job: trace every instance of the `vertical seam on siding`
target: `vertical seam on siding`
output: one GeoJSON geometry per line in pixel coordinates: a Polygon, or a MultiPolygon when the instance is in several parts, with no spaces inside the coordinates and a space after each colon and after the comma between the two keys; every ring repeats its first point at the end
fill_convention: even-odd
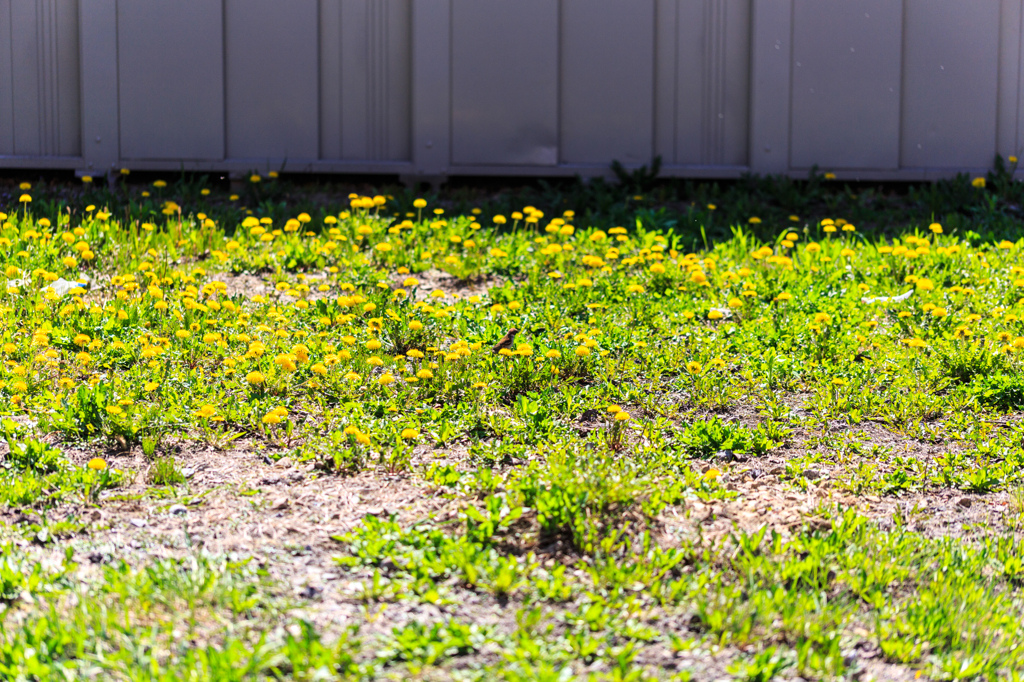
{"type": "Polygon", "coordinates": [[[708,134],[706,110],[709,97],[709,77],[708,73],[710,67],[708,53],[711,40],[708,17],[712,0],[704,0],[702,10],[702,29],[701,33],[702,45],[700,119],[700,130],[699,163],[705,164],[707,155],[706,151],[708,134]]]}
{"type": "Polygon", "coordinates": [[[679,5],[681,0],[675,0],[675,12],[672,38],[673,42],[672,77],[672,106],[671,111],[672,117],[671,122],[672,144],[671,150],[673,163],[678,163],[679,156],[678,151],[678,130],[679,108],[679,14],[679,5]]]}
{"type": "Polygon", "coordinates": [[[323,54],[323,47],[322,34],[323,28],[322,11],[322,0],[316,0],[316,39],[317,89],[316,124],[317,128],[316,149],[316,156],[317,160],[323,159],[323,54]]]}
{"type": "Polygon", "coordinates": [[[338,60],[338,159],[345,159],[345,61],[344,57],[345,51],[345,9],[340,0],[337,0],[338,4],[338,53],[334,55],[338,60]]]}
{"type": "Polygon", "coordinates": [[[7,3],[7,24],[9,29],[6,42],[9,58],[10,106],[11,106],[10,113],[11,126],[10,137],[10,146],[11,154],[15,154],[15,137],[14,132],[16,124],[15,117],[16,113],[16,109],[13,96],[14,92],[13,55],[13,20],[11,2],[7,3]]]}
{"type": "Polygon", "coordinates": [[[906,62],[907,5],[905,0],[901,0],[900,53],[900,60],[899,87],[897,151],[897,170],[904,167],[905,105],[905,96],[904,89],[906,62]]]}
{"type": "Polygon", "coordinates": [[[37,54],[41,74],[40,83],[40,92],[42,103],[40,112],[41,126],[40,152],[44,155],[49,155],[53,153],[53,120],[52,111],[53,107],[52,78],[53,63],[51,52],[52,43],[49,30],[51,26],[52,14],[52,0],[36,0],[38,23],[38,31],[37,54]]]}
{"type": "Polygon", "coordinates": [[[555,123],[556,166],[564,163],[562,134],[563,124],[562,120],[563,106],[563,45],[563,38],[562,34],[564,23],[564,0],[557,0],[556,35],[556,113],[555,123]]]}
{"type": "Polygon", "coordinates": [[[367,160],[376,158],[379,145],[377,89],[378,84],[377,63],[378,40],[377,31],[376,11],[379,3],[375,0],[368,0],[367,7],[367,50],[368,54],[367,63],[367,98],[368,108],[367,112],[368,140],[366,155],[367,160]]]}
{"type": "Polygon", "coordinates": [[[42,0],[36,0],[34,4],[36,24],[35,29],[35,60],[36,82],[36,95],[37,105],[35,126],[37,130],[37,154],[42,155],[46,153],[46,89],[44,37],[43,39],[44,24],[42,0]]]}
{"type": "Polygon", "coordinates": [[[365,52],[366,50],[365,75],[366,119],[365,123],[366,137],[363,153],[363,160],[369,160],[374,156],[375,140],[374,71],[374,50],[375,44],[373,31],[374,25],[373,18],[374,0],[365,0],[365,25],[366,37],[365,52]]]}
{"type": "Polygon", "coordinates": [[[52,113],[53,149],[55,154],[61,154],[62,148],[60,141],[60,109],[61,101],[59,87],[59,57],[58,46],[59,38],[56,0],[49,0],[51,7],[50,43],[51,67],[51,90],[52,102],[51,109],[52,113]]]}
{"type": "Polygon", "coordinates": [[[659,44],[657,38],[657,0],[650,0],[651,6],[651,34],[654,38],[652,46],[650,63],[651,67],[650,84],[650,150],[651,162],[657,155],[657,125],[658,121],[657,108],[658,101],[657,92],[657,59],[659,44]]]}
{"type": "Polygon", "coordinates": [[[374,160],[382,158],[381,150],[383,142],[381,96],[382,86],[381,59],[382,55],[381,12],[382,5],[385,0],[371,0],[373,7],[371,18],[372,23],[371,32],[373,41],[372,58],[371,62],[373,71],[372,76],[372,87],[374,112],[373,119],[374,132],[373,139],[373,147],[370,159],[374,160]]]}
{"type": "Polygon", "coordinates": [[[795,0],[790,0],[789,4],[790,12],[790,26],[788,39],[789,45],[788,65],[789,77],[787,99],[788,97],[788,105],[786,113],[786,132],[785,148],[786,152],[785,167],[782,172],[788,172],[792,165],[793,116],[793,101],[794,93],[793,89],[794,79],[795,22],[795,0]]]}
{"type": "Polygon", "coordinates": [[[1020,152],[1021,116],[1021,63],[1022,43],[1024,43],[1024,1],[1019,3],[1017,15],[1017,99],[1014,106],[1015,115],[1014,118],[1014,152],[1020,152]]]}
{"type": "MultiPolygon", "coordinates": [[[[119,52],[120,48],[119,39],[119,18],[118,4],[120,0],[114,0],[115,9],[114,34],[115,59],[114,72],[116,107],[117,115],[115,136],[116,146],[114,155],[116,164],[121,164],[121,153],[120,149],[121,129],[120,88],[119,63],[119,52]]],[[[83,136],[83,145],[85,145],[85,141],[83,136]]]]}
{"type": "Polygon", "coordinates": [[[387,100],[387,88],[388,84],[387,71],[387,12],[388,0],[377,0],[378,4],[377,25],[377,61],[378,83],[377,91],[378,109],[378,150],[376,159],[381,160],[387,158],[388,139],[387,128],[387,117],[388,113],[387,100]]]}
{"type": "Polygon", "coordinates": [[[454,9],[453,0],[443,0],[444,5],[446,5],[448,17],[448,43],[447,47],[448,61],[447,67],[448,71],[448,81],[447,85],[448,103],[445,115],[447,130],[447,157],[442,173],[447,173],[450,169],[454,155],[454,118],[453,114],[454,102],[454,75],[453,70],[454,54],[453,50],[454,38],[454,9]]]}
{"type": "Polygon", "coordinates": [[[57,32],[56,0],[47,0],[49,7],[49,23],[47,28],[48,40],[47,44],[49,57],[49,91],[50,103],[49,107],[50,113],[50,135],[51,153],[60,154],[59,134],[60,130],[59,121],[59,108],[60,104],[58,86],[59,82],[58,75],[59,61],[57,57],[57,32]]]}
{"type": "Polygon", "coordinates": [[[716,0],[716,68],[717,72],[715,85],[716,89],[715,109],[712,113],[715,126],[715,133],[714,164],[722,164],[724,157],[724,136],[725,132],[724,119],[726,81],[727,77],[725,59],[726,61],[726,17],[725,0],[716,0]]]}
{"type": "Polygon", "coordinates": [[[228,158],[228,151],[229,137],[228,124],[229,106],[227,74],[228,67],[227,13],[226,4],[227,0],[221,0],[222,40],[221,68],[222,76],[222,99],[223,103],[222,112],[222,143],[221,158],[224,159],[228,158]]]}
{"type": "Polygon", "coordinates": [[[80,3],[74,3],[74,23],[76,34],[75,34],[77,50],[77,87],[75,91],[75,95],[78,103],[78,114],[75,126],[78,130],[79,148],[79,153],[84,163],[86,143],[84,127],[84,98],[82,95],[82,67],[83,63],[82,54],[81,25],[82,19],[80,7],[80,3]]]}

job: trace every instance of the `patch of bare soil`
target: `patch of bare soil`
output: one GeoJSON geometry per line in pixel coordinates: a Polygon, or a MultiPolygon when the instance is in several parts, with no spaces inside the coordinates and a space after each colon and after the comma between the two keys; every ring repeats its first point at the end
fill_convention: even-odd
{"type": "MultiPolygon", "coordinates": [[[[137,472],[133,483],[110,494],[97,509],[70,502],[51,513],[50,518],[77,518],[86,524],[85,532],[68,539],[86,573],[115,558],[139,565],[156,558],[181,557],[201,549],[215,554],[250,556],[287,589],[300,603],[295,613],[318,625],[330,636],[359,623],[364,642],[414,622],[427,624],[453,618],[494,628],[498,632],[514,632],[520,602],[496,600],[492,595],[467,589],[453,580],[444,585],[449,603],[438,606],[412,600],[367,600],[363,587],[373,579],[368,571],[343,571],[333,559],[342,550],[332,538],[349,531],[368,515],[396,518],[403,525],[434,517],[441,524],[456,519],[462,501],[431,487],[418,474],[390,475],[368,471],[349,478],[317,473],[311,463],[273,462],[253,442],[239,441],[224,451],[193,443],[163,445],[165,454],[172,454],[189,480],[172,498],[147,485],[150,462],[138,451],[107,455],[108,462],[115,468],[137,472]]],[[[698,539],[723,542],[731,532],[754,532],[766,524],[785,537],[809,528],[826,529],[837,510],[854,509],[888,528],[899,524],[929,536],[982,534],[1017,530],[1019,517],[1010,495],[1002,492],[978,497],[944,489],[887,497],[851,494],[840,486],[848,466],[825,456],[803,472],[799,480],[788,480],[786,462],[818,450],[830,453],[831,437],[822,438],[822,433],[796,430],[786,446],[762,457],[732,458],[728,454],[708,462],[703,466],[721,470],[721,481],[736,497],[726,501],[693,501],[666,510],[659,520],[661,542],[670,545],[698,539]]],[[[729,677],[726,668],[742,652],[731,648],[706,648],[676,653],[661,643],[646,644],[638,651],[636,662],[666,672],[693,671],[695,680],[717,680],[729,677]]],[[[943,446],[895,435],[875,423],[851,427],[830,424],[824,436],[834,436],[836,445],[855,439],[863,449],[882,444],[917,456],[937,457],[943,446]]],[[[914,672],[882,661],[879,653],[870,648],[870,633],[853,633],[850,641],[860,642],[849,653],[861,680],[912,680],[914,672]]],[[[417,468],[431,460],[464,469],[467,452],[464,444],[441,451],[422,446],[414,453],[417,468]]],[[[656,609],[645,616],[652,627],[687,636],[690,614],[656,609]]],[[[727,416],[754,427],[759,420],[754,410],[739,410],[727,416]]],[[[80,465],[96,454],[70,445],[64,453],[80,465]]],[[[0,520],[13,526],[33,520],[20,512],[8,512],[0,520]]],[[[485,650],[471,659],[474,664],[497,661],[497,653],[485,650]]],[[[584,415],[580,427],[590,427],[601,420],[598,414],[584,415]]],[[[559,561],[556,555],[540,555],[540,560],[559,561]]]]}
{"type": "Polygon", "coordinates": [[[224,273],[217,273],[210,277],[211,281],[216,281],[224,283],[227,287],[225,292],[228,297],[232,297],[236,295],[242,295],[246,297],[251,297],[257,295],[267,295],[272,289],[261,277],[247,273],[240,274],[224,273]]]}
{"type": "Polygon", "coordinates": [[[462,279],[438,269],[432,269],[409,275],[396,275],[392,278],[395,288],[403,288],[403,281],[410,277],[414,277],[419,283],[416,288],[415,295],[416,300],[424,300],[430,297],[433,291],[442,291],[447,299],[465,298],[476,295],[483,296],[494,286],[498,285],[501,281],[495,276],[482,276],[466,279],[462,279]]]}
{"type": "MultiPolygon", "coordinates": [[[[107,458],[111,467],[136,472],[134,482],[109,494],[99,509],[86,510],[75,504],[60,510],[69,515],[83,514],[93,525],[93,538],[101,543],[103,535],[116,535],[122,542],[149,546],[155,542],[170,550],[199,545],[212,552],[259,553],[271,547],[293,548],[326,553],[337,549],[330,536],[342,534],[367,515],[395,516],[402,524],[435,515],[449,502],[430,490],[414,474],[388,475],[367,472],[348,478],[317,474],[310,463],[296,464],[286,457],[274,463],[244,444],[225,452],[203,447],[185,448],[175,456],[189,481],[176,498],[161,497],[145,484],[151,466],[139,452],[107,458]]],[[[83,459],[88,453],[68,452],[73,459],[83,459]]]]}
{"type": "MultiPolygon", "coordinates": [[[[211,276],[211,280],[222,282],[227,286],[225,292],[227,296],[243,295],[250,298],[257,295],[261,295],[275,298],[282,303],[292,303],[300,299],[291,295],[279,293],[272,285],[268,279],[249,273],[234,274],[230,273],[219,273],[211,276]]],[[[324,273],[305,273],[305,278],[301,282],[310,288],[303,296],[304,300],[313,301],[335,297],[338,293],[336,289],[320,291],[319,286],[328,280],[324,273]]]]}
{"type": "Polygon", "coordinates": [[[666,511],[661,520],[670,535],[687,540],[719,540],[736,531],[751,533],[766,525],[784,537],[808,528],[822,530],[828,529],[835,514],[851,509],[875,521],[883,529],[901,525],[928,537],[965,536],[975,539],[983,535],[1003,534],[1021,529],[1020,517],[1009,494],[997,492],[979,497],[948,489],[904,494],[898,497],[883,497],[876,495],[855,495],[833,488],[826,475],[804,484],[807,490],[802,490],[783,478],[778,466],[769,473],[745,466],[727,470],[723,476],[728,488],[736,493],[735,499],[709,502],[693,501],[666,511]]]}
{"type": "MultiPolygon", "coordinates": [[[[969,538],[1020,531],[1024,526],[1024,509],[1011,493],[1003,492],[975,495],[947,487],[900,491],[889,495],[854,492],[862,484],[873,483],[856,469],[864,462],[873,467],[875,477],[889,472],[893,466],[875,453],[883,452],[931,465],[942,456],[965,448],[955,441],[936,442],[895,433],[875,422],[866,422],[852,426],[837,421],[820,430],[795,429],[784,446],[760,458],[724,452],[702,466],[705,470],[713,467],[722,471],[722,482],[737,495],[734,500],[709,504],[696,503],[671,513],[687,518],[685,535],[695,535],[697,523],[704,538],[722,537],[734,529],[750,532],[765,524],[784,535],[805,526],[827,529],[830,517],[852,508],[888,529],[900,524],[927,537],[953,536],[969,538]],[[789,471],[787,461],[800,460],[801,464],[789,471]]],[[[752,428],[762,420],[751,409],[731,409],[726,418],[752,428]]]]}

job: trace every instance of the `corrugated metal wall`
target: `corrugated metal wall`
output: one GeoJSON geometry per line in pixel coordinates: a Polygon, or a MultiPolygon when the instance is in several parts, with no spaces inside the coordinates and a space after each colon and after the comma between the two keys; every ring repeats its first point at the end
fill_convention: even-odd
{"type": "Polygon", "coordinates": [[[605,173],[613,158],[635,166],[661,155],[665,176],[728,177],[747,172],[805,174],[813,165],[850,178],[923,179],[988,168],[995,154],[1014,155],[1022,150],[1022,0],[286,0],[0,0],[0,166],[72,168],[96,175],[115,168],[399,173],[407,176],[605,173]]]}
{"type": "Polygon", "coordinates": [[[38,0],[31,2],[0,0],[0,155],[0,159],[14,155],[30,157],[81,157],[78,3],[74,0],[38,0]]]}

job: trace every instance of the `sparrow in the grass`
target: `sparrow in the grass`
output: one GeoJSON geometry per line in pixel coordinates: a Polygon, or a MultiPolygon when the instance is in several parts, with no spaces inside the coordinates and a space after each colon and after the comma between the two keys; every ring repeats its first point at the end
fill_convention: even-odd
{"type": "Polygon", "coordinates": [[[493,347],[492,352],[496,354],[500,352],[503,349],[511,349],[513,346],[515,337],[519,330],[515,328],[511,328],[493,347]]]}

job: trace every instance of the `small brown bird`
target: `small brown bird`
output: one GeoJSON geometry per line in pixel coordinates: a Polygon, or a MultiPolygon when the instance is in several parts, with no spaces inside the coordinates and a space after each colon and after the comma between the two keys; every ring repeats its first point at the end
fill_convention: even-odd
{"type": "Polygon", "coordinates": [[[514,343],[515,336],[520,331],[516,328],[512,328],[492,348],[493,353],[497,354],[503,349],[511,349],[514,343]]]}

